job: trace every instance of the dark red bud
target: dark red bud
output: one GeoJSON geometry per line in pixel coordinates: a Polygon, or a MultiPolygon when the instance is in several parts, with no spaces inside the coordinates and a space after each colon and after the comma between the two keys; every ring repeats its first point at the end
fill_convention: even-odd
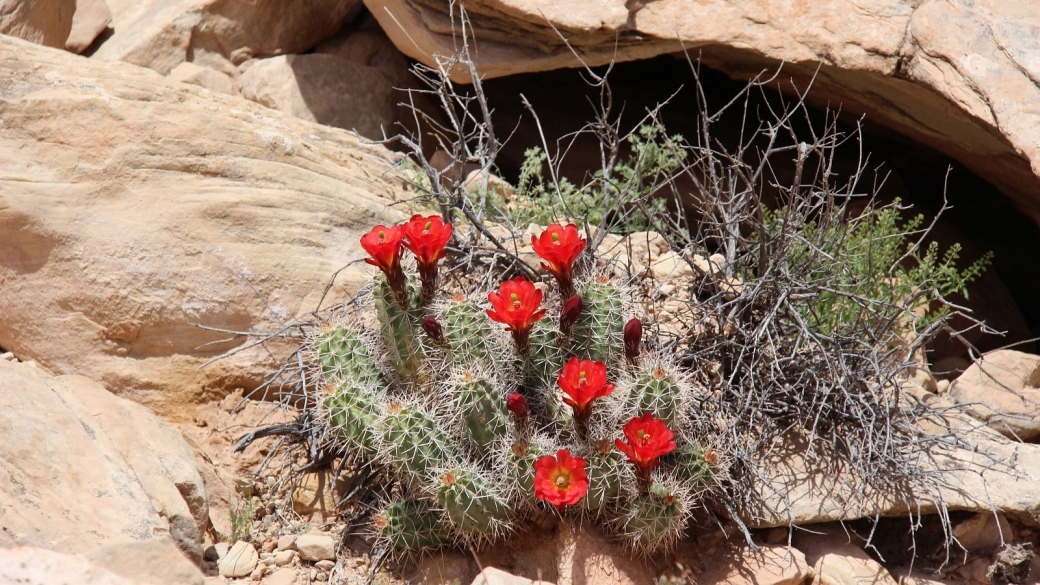
{"type": "Polygon", "coordinates": [[[431,316],[428,316],[423,319],[422,327],[426,334],[435,342],[439,343],[444,341],[443,331],[442,328],[435,318],[431,316]]]}
{"type": "Polygon", "coordinates": [[[560,319],[560,330],[563,335],[569,335],[573,327],[581,313],[583,308],[583,303],[580,296],[573,296],[565,301],[561,310],[560,319]]]}
{"type": "Polygon", "coordinates": [[[522,420],[526,419],[529,413],[529,408],[528,403],[525,397],[518,393],[514,393],[507,397],[507,409],[513,413],[518,420],[522,420]]]}
{"type": "Polygon", "coordinates": [[[625,356],[629,363],[633,363],[637,360],[640,353],[640,348],[643,330],[641,322],[637,319],[633,318],[625,325],[624,332],[624,346],[625,356]]]}

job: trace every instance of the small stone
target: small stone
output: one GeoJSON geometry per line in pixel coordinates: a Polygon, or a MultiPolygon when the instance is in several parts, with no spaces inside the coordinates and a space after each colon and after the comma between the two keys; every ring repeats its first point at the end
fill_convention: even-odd
{"type": "Polygon", "coordinates": [[[293,535],[285,535],[278,538],[276,544],[276,550],[281,551],[289,550],[294,548],[297,536],[293,535]]]}
{"type": "Polygon", "coordinates": [[[328,560],[322,560],[315,563],[315,567],[321,570],[327,571],[331,571],[331,569],[335,567],[335,562],[328,560]]]}
{"type": "Polygon", "coordinates": [[[295,555],[295,552],[291,550],[284,550],[276,553],[273,558],[275,565],[279,566],[283,566],[291,563],[295,555]]]}
{"type": "Polygon", "coordinates": [[[297,538],[295,545],[300,554],[301,559],[309,561],[335,560],[335,541],[329,535],[322,535],[306,534],[297,538]]]}
{"type": "Polygon", "coordinates": [[[230,577],[243,577],[251,574],[256,567],[258,562],[258,554],[255,548],[249,543],[242,541],[237,541],[230,549],[224,557],[223,556],[218,564],[219,572],[221,576],[230,577]]]}
{"type": "Polygon", "coordinates": [[[260,581],[265,573],[263,565],[259,566],[251,572],[250,577],[253,581],[260,581]]]}
{"type": "Polygon", "coordinates": [[[532,580],[522,577],[517,576],[493,567],[486,568],[474,578],[471,585],[533,585],[532,580]]]}
{"type": "Polygon", "coordinates": [[[659,288],[659,292],[664,296],[669,296],[674,293],[676,288],[675,285],[669,284],[665,284],[659,288]]]}
{"type": "Polygon", "coordinates": [[[265,553],[271,553],[276,549],[277,545],[277,541],[273,539],[268,539],[263,542],[262,547],[262,551],[265,553]]]}
{"type": "Polygon", "coordinates": [[[6,352],[2,354],[0,354],[0,359],[2,359],[8,361],[15,361],[15,357],[13,353],[11,352],[6,352]]]}
{"type": "Polygon", "coordinates": [[[291,569],[278,569],[268,576],[264,581],[264,585],[292,585],[295,583],[297,574],[295,570],[291,569]]]}

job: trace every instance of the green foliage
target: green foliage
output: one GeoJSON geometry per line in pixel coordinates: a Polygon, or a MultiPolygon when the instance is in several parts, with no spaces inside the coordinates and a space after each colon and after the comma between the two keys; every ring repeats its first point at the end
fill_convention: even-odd
{"type": "Polygon", "coordinates": [[[681,135],[667,135],[661,126],[645,125],[626,139],[631,153],[612,168],[607,177],[602,170],[597,171],[580,186],[561,176],[555,186],[544,178],[544,169],[549,157],[540,147],[527,149],[516,188],[515,200],[507,204],[499,197],[489,194],[488,205],[505,210],[509,219],[516,225],[535,223],[543,225],[559,222],[565,218],[586,218],[591,225],[600,225],[608,214],[612,219],[612,232],[627,233],[651,229],[649,217],[665,210],[665,200],[649,197],[663,180],[683,167],[686,159],[686,153],[681,146],[683,139],[681,135]],[[640,203],[644,206],[642,213],[625,213],[640,203]]]}
{"type": "Polygon", "coordinates": [[[228,542],[233,543],[241,540],[246,541],[250,540],[252,527],[255,517],[255,510],[251,498],[244,501],[233,502],[229,509],[229,513],[231,525],[231,532],[228,536],[228,542]]]}
{"type": "MultiPolygon", "coordinates": [[[[958,294],[968,297],[967,285],[981,274],[991,262],[991,252],[962,270],[957,267],[961,246],[955,243],[940,255],[938,242],[933,242],[923,250],[915,245],[924,220],[923,214],[904,222],[900,222],[899,203],[897,199],[893,206],[866,209],[858,218],[848,221],[839,216],[831,217],[821,229],[821,222],[809,222],[799,228],[785,258],[785,270],[808,275],[805,281],[818,283],[817,294],[794,304],[813,329],[827,335],[845,331],[887,329],[898,335],[918,330],[947,315],[950,307],[935,301],[958,294]]],[[[784,210],[765,211],[765,221],[771,237],[778,237],[784,224],[784,210]]]]}

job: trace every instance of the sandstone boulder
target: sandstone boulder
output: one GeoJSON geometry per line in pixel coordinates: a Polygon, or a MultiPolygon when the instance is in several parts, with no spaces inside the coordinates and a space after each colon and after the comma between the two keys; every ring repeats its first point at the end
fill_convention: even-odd
{"type": "Polygon", "coordinates": [[[192,62],[184,62],[175,67],[169,74],[169,79],[202,87],[211,91],[232,95],[237,92],[231,76],[226,73],[207,67],[200,66],[192,62]]]}
{"type": "Polygon", "coordinates": [[[138,583],[162,583],[162,585],[203,585],[205,581],[204,576],[194,564],[184,557],[171,540],[165,536],[141,541],[103,546],[85,555],[88,560],[105,569],[138,583]]]}
{"type": "MultiPolygon", "coordinates": [[[[793,546],[804,553],[806,561],[813,567],[814,573],[813,585],[897,585],[897,581],[890,575],[886,569],[857,546],[851,543],[839,529],[816,534],[797,530],[793,546]]],[[[814,530],[811,525],[807,530],[814,530]]]]}
{"type": "MultiPolygon", "coordinates": [[[[360,144],[351,133],[288,117],[243,99],[212,93],[129,64],[98,61],[0,36],[0,161],[0,295],[4,306],[0,329],[0,346],[57,372],[83,374],[173,420],[190,421],[199,402],[218,399],[235,388],[255,389],[285,356],[251,349],[204,368],[199,367],[229,349],[243,346],[244,338],[198,326],[245,332],[276,330],[299,314],[315,310],[333,273],[363,257],[358,238],[375,224],[399,222],[406,214],[386,207],[402,185],[387,172],[389,151],[360,144]]],[[[370,281],[371,270],[351,267],[339,273],[325,299],[326,307],[370,281]]]]}
{"type": "Polygon", "coordinates": [[[76,0],[76,8],[73,16],[71,29],[64,46],[66,50],[78,54],[87,49],[112,21],[112,14],[104,0],[76,0]]]}
{"type": "MultiPolygon", "coordinates": [[[[853,0],[831,0],[811,3],[731,2],[720,0],[666,0],[632,3],[621,0],[572,1],[538,0],[478,0],[465,4],[478,45],[475,59],[484,78],[580,66],[578,57],[592,65],[640,59],[687,50],[704,63],[745,79],[784,62],[783,79],[792,78],[804,88],[814,78],[809,99],[823,105],[840,103],[843,111],[858,114],[951,156],[1002,189],[1035,217],[1040,215],[1040,135],[1033,131],[1040,122],[1040,60],[1040,37],[1035,32],[1040,20],[1040,8],[1020,0],[998,0],[969,4],[948,0],[864,3],[853,0]]],[[[449,4],[426,0],[364,0],[401,52],[427,64],[456,51],[458,23],[452,23],[449,4]]],[[[460,67],[459,80],[467,75],[460,67]]]]}
{"type": "Polygon", "coordinates": [[[0,360],[0,461],[4,462],[0,477],[0,505],[5,511],[0,546],[38,546],[69,553],[85,553],[104,545],[118,545],[168,534],[185,553],[197,561],[201,559],[201,533],[208,528],[206,490],[190,449],[177,431],[135,403],[119,398],[83,376],[51,376],[31,364],[0,360]]]}
{"type": "Polygon", "coordinates": [[[380,68],[351,62],[331,54],[309,54],[282,56],[259,60],[246,70],[238,80],[238,87],[243,97],[297,118],[355,131],[368,138],[377,139],[395,134],[394,121],[396,96],[392,79],[383,73],[380,68]]]}
{"type": "MultiPolygon", "coordinates": [[[[932,453],[933,461],[926,464],[926,469],[940,468],[945,470],[934,490],[914,491],[906,485],[894,490],[892,485],[865,484],[838,461],[820,452],[808,462],[798,451],[776,454],[764,462],[760,470],[771,486],[755,485],[756,497],[737,513],[747,525],[759,528],[865,518],[879,516],[901,516],[912,510],[916,513],[933,513],[940,499],[949,510],[964,510],[990,514],[996,510],[1032,526],[1040,526],[1040,496],[1034,487],[1040,479],[1040,446],[1011,440],[986,427],[973,430],[973,422],[965,421],[962,425],[964,446],[947,452],[932,453]]],[[[948,417],[958,417],[954,411],[948,411],[948,417]]]]}
{"type": "Polygon", "coordinates": [[[0,547],[0,583],[9,584],[41,584],[112,585],[135,585],[135,581],[123,577],[113,572],[100,567],[78,556],[60,553],[42,548],[20,546],[11,548],[0,547]]]}
{"type": "Polygon", "coordinates": [[[955,402],[970,405],[970,414],[1006,436],[1029,440],[1040,435],[1040,356],[1009,350],[999,350],[985,356],[970,367],[950,385],[948,393],[955,402]]]}
{"type": "Polygon", "coordinates": [[[0,0],[0,34],[15,36],[37,44],[60,48],[64,46],[73,24],[73,17],[77,4],[77,0],[0,0]]]}
{"type": "Polygon", "coordinates": [[[226,2],[219,0],[108,0],[112,13],[114,34],[101,45],[92,58],[104,60],[118,60],[151,68],[165,75],[183,61],[197,61],[198,55],[212,53],[238,63],[255,56],[268,56],[303,52],[337,31],[357,4],[359,0],[324,0],[308,2],[285,2],[281,0],[261,0],[250,2],[226,2]]]}
{"type": "Polygon", "coordinates": [[[230,577],[243,577],[251,574],[256,567],[259,559],[258,553],[251,543],[241,541],[237,541],[220,560],[218,564],[218,568],[221,576],[230,577]]]}
{"type": "Polygon", "coordinates": [[[753,551],[745,544],[728,546],[725,550],[709,558],[698,559],[708,566],[697,578],[697,583],[701,585],[797,585],[803,583],[812,573],[811,566],[806,563],[806,558],[799,550],[777,545],[762,545],[758,551],[753,551]]]}

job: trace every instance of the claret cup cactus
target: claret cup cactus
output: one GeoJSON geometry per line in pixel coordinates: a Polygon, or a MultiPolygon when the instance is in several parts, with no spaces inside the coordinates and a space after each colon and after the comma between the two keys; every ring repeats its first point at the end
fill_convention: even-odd
{"type": "Polygon", "coordinates": [[[359,297],[361,309],[353,318],[325,325],[307,344],[313,371],[323,382],[319,416],[328,440],[344,451],[377,460],[398,476],[398,500],[384,502],[372,525],[385,548],[402,553],[457,543],[484,544],[520,527],[531,514],[564,514],[593,522],[648,554],[668,546],[681,535],[700,497],[718,482],[720,457],[695,439],[705,431],[691,427],[686,412],[697,407],[698,389],[667,356],[642,348],[643,325],[635,316],[626,286],[578,261],[587,244],[574,225],[551,225],[531,242],[554,281],[539,287],[522,276],[502,281],[495,290],[471,290],[437,273],[453,228],[438,217],[417,215],[402,226],[377,226],[360,240],[379,272],[370,290],[359,297]],[[407,274],[405,250],[415,255],[416,275],[407,274]]]}

